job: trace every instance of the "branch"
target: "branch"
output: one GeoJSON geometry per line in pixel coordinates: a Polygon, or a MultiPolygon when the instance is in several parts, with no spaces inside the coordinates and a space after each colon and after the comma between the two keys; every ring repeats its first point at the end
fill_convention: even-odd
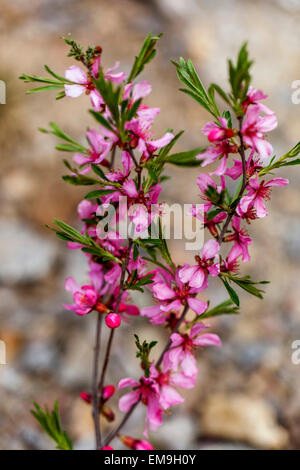
{"type": "Polygon", "coordinates": [[[244,192],[247,185],[246,161],[244,144],[243,137],[241,132],[243,117],[239,115],[238,119],[239,123],[239,133],[240,143],[241,143],[239,151],[241,158],[242,162],[243,174],[243,180],[242,185],[240,190],[235,204],[228,216],[225,222],[217,240],[220,245],[223,241],[224,236],[231,221],[235,213],[235,210],[239,202],[240,198],[244,192]]]}
{"type": "Polygon", "coordinates": [[[101,448],[101,433],[99,417],[99,397],[97,385],[98,383],[98,377],[99,361],[100,349],[101,333],[102,315],[97,312],[97,318],[96,335],[94,353],[93,371],[92,392],[92,413],[94,424],[95,429],[96,445],[96,450],[101,448]]]}
{"type": "MultiPolygon", "coordinates": [[[[104,362],[102,368],[101,377],[99,382],[97,394],[98,394],[98,401],[101,396],[102,391],[105,380],[106,373],[110,357],[111,349],[114,336],[115,329],[111,329],[106,351],[104,362]]],[[[124,286],[126,271],[129,263],[130,253],[133,242],[130,238],[129,240],[126,255],[124,262],[122,266],[122,270],[120,282],[120,287],[116,304],[115,313],[118,313],[121,301],[122,295],[124,291],[124,286]]]]}

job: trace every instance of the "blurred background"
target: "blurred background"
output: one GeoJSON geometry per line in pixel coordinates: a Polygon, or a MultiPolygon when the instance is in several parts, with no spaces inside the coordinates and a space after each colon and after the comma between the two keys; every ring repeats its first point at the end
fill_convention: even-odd
{"type": "MultiPolygon", "coordinates": [[[[292,82],[299,79],[300,33],[299,28],[300,0],[139,0],[29,0],[1,1],[0,32],[1,36],[0,77],[7,85],[6,105],[0,105],[0,172],[0,338],[7,344],[7,365],[0,367],[0,449],[52,449],[54,444],[42,433],[29,412],[33,400],[52,406],[54,399],[59,399],[64,427],[69,432],[77,448],[92,448],[94,438],[89,406],[79,399],[79,391],[89,390],[90,382],[94,320],[91,316],[81,318],[63,309],[62,303],[69,299],[63,289],[64,279],[72,274],[79,282],[85,280],[86,268],[84,258],[79,252],[71,252],[43,226],[57,217],[76,225],[76,207],[85,191],[63,183],[63,155],[54,150],[56,138],[39,133],[37,128],[53,120],[78,140],[83,140],[86,126],[92,124],[87,112],[90,103],[86,97],[56,101],[52,92],[28,96],[24,94],[27,87],[18,78],[22,73],[44,75],[43,66],[45,62],[61,76],[72,61],[66,57],[67,47],[59,37],[70,32],[83,45],[94,44],[103,46],[103,64],[108,67],[121,60],[121,70],[129,71],[134,57],[148,31],[165,33],[158,46],[158,55],[142,76],[153,84],[153,93],[146,99],[149,105],[162,107],[155,126],[158,138],[168,128],[186,131],[178,146],[179,151],[205,143],[200,129],[209,117],[194,101],[178,91],[179,83],[170,60],[183,56],[192,59],[204,83],[217,82],[226,89],[226,57],[235,57],[241,43],[248,39],[251,56],[256,60],[253,69],[253,85],[270,95],[266,104],[278,114],[279,127],[270,137],[278,156],[299,141],[299,106],[291,104],[292,82]]],[[[213,319],[211,331],[218,332],[223,342],[223,349],[207,348],[198,355],[199,371],[197,386],[186,394],[186,404],[174,409],[157,433],[150,437],[155,448],[186,449],[300,448],[300,365],[291,364],[292,342],[300,338],[300,306],[299,289],[300,243],[299,168],[280,172],[291,181],[287,188],[274,190],[268,217],[251,225],[248,232],[256,238],[251,249],[252,260],[245,268],[256,280],[270,280],[264,301],[241,294],[241,316],[213,319]]],[[[117,334],[109,380],[115,382],[125,376],[137,377],[137,362],[132,337],[133,330],[143,339],[157,338],[163,346],[166,337],[142,319],[127,327],[126,334],[117,334]]],[[[196,179],[199,169],[184,170],[170,168],[172,178],[165,185],[161,200],[169,202],[199,202],[196,179]]],[[[124,430],[126,434],[142,437],[144,409],[139,407],[124,430]]],[[[182,263],[190,258],[180,243],[171,242],[175,260],[182,263]]],[[[211,284],[210,294],[216,303],[227,297],[219,282],[211,284]]],[[[151,295],[135,299],[141,305],[151,305],[151,295]]],[[[113,407],[117,414],[117,394],[113,407]]]]}

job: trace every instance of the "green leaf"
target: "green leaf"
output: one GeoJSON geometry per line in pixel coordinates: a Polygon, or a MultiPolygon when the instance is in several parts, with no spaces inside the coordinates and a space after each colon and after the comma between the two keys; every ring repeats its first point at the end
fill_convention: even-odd
{"type": "Polygon", "coordinates": [[[218,93],[224,101],[231,106],[231,102],[229,97],[223,89],[218,85],[214,83],[212,83],[209,88],[208,91],[209,94],[213,94],[215,90],[218,93]]]}
{"type": "Polygon", "coordinates": [[[198,147],[196,148],[188,151],[176,153],[167,156],[165,160],[168,164],[169,163],[179,166],[188,166],[186,167],[194,166],[198,166],[202,163],[201,159],[196,159],[195,157],[200,154],[204,152],[206,149],[205,147],[198,147]]]}
{"type": "Polygon", "coordinates": [[[179,63],[172,62],[175,66],[177,70],[177,75],[179,79],[187,88],[181,88],[180,91],[182,91],[190,96],[199,103],[199,104],[216,118],[220,117],[220,113],[216,103],[214,97],[213,89],[210,90],[210,92],[206,92],[205,88],[202,83],[199,77],[191,60],[189,58],[186,62],[183,58],[179,58],[179,63]]]}
{"type": "Polygon", "coordinates": [[[93,254],[101,259],[105,261],[113,261],[119,264],[121,263],[119,259],[114,256],[109,252],[97,244],[92,238],[87,235],[83,235],[75,229],[69,225],[58,219],[54,219],[54,227],[46,226],[55,232],[58,237],[64,240],[71,241],[79,244],[83,246],[82,249],[88,248],[93,250],[93,254]]]}
{"type": "Polygon", "coordinates": [[[92,164],[92,168],[93,172],[97,175],[102,179],[106,181],[109,181],[102,170],[98,165],[92,164]]]}
{"type": "Polygon", "coordinates": [[[56,399],[52,412],[50,412],[46,406],[44,411],[38,403],[34,402],[35,409],[31,410],[31,413],[39,423],[42,428],[48,435],[56,444],[56,448],[60,450],[72,450],[73,448],[72,443],[68,435],[62,429],[60,422],[58,403],[56,399]]]}
{"type": "Polygon", "coordinates": [[[219,276],[223,283],[233,303],[238,306],[240,305],[240,303],[238,295],[235,291],[223,277],[219,276]]]}
{"type": "MultiPolygon", "coordinates": [[[[56,124],[54,122],[50,122],[49,125],[51,129],[52,130],[48,130],[43,128],[39,128],[40,132],[53,135],[67,142],[72,146],[68,148],[74,147],[72,148],[76,149],[74,151],[83,153],[87,153],[87,148],[82,145],[67,134],[56,124]]],[[[63,147],[62,150],[66,151],[63,147]]],[[[74,150],[67,150],[69,151],[73,151],[74,150]]]]}
{"type": "Polygon", "coordinates": [[[149,377],[150,375],[150,370],[151,362],[149,359],[150,352],[157,343],[157,341],[151,341],[149,344],[145,339],[141,345],[141,343],[139,338],[138,335],[134,334],[135,340],[135,342],[137,349],[136,357],[141,359],[141,365],[145,372],[145,377],[149,377]]]}
{"type": "Polygon", "coordinates": [[[116,132],[111,125],[103,116],[100,112],[97,112],[93,110],[89,110],[89,111],[98,122],[104,127],[114,133],[116,133],[116,132]]]}
{"type": "Polygon", "coordinates": [[[234,302],[230,299],[227,300],[219,304],[213,308],[208,310],[201,315],[201,320],[205,318],[205,319],[208,318],[223,315],[231,315],[238,314],[240,313],[238,308],[234,302]]]}
{"type": "Polygon", "coordinates": [[[84,175],[80,175],[76,176],[72,175],[63,175],[62,178],[64,181],[70,184],[78,186],[84,185],[82,186],[91,185],[99,184],[99,181],[92,178],[90,178],[84,175]]]}
{"type": "Polygon", "coordinates": [[[128,78],[128,83],[132,82],[143,70],[145,65],[149,63],[154,57],[156,53],[155,45],[158,40],[162,35],[162,33],[156,36],[152,36],[152,33],[150,32],[145,39],[143,44],[139,53],[135,58],[135,60],[128,78]]]}
{"type": "Polygon", "coordinates": [[[112,193],[116,191],[115,189],[105,189],[101,190],[96,190],[89,193],[85,196],[85,199],[92,199],[104,196],[112,193]]]}
{"type": "Polygon", "coordinates": [[[137,244],[135,243],[133,247],[133,260],[136,261],[138,257],[139,253],[139,249],[137,244]]]}
{"type": "Polygon", "coordinates": [[[241,106],[247,94],[251,79],[250,73],[250,69],[253,63],[249,58],[247,47],[247,43],[244,43],[241,48],[239,52],[236,64],[235,66],[231,60],[228,61],[229,79],[231,87],[231,98],[233,99],[235,112],[242,114],[241,106]]]}
{"type": "Polygon", "coordinates": [[[26,94],[30,94],[38,92],[48,91],[55,90],[63,88],[63,86],[61,85],[49,85],[47,86],[34,88],[26,91],[26,94]]]}
{"type": "Polygon", "coordinates": [[[73,152],[78,152],[82,153],[82,147],[77,146],[74,144],[59,144],[58,146],[57,144],[55,148],[60,151],[65,151],[75,153],[73,152]]]}

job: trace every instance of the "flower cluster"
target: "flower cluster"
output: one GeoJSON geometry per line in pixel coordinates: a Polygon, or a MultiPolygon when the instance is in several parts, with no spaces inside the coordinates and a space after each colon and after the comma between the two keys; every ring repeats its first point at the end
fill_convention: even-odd
{"type": "Polygon", "coordinates": [[[88,193],[78,206],[78,214],[81,224],[80,231],[56,219],[54,229],[59,237],[67,241],[69,250],[81,250],[87,259],[89,281],[80,287],[71,276],[65,281],[65,288],[73,297],[73,302],[64,306],[82,317],[92,313],[97,319],[95,343],[92,392],[81,392],[81,398],[92,406],[97,449],[111,450],[110,442],[117,436],[130,449],[153,449],[149,442],[120,434],[120,430],[139,402],[146,407],[145,438],[150,430],[155,431],[171,407],[184,401],[178,389],[189,389],[196,386],[197,370],[196,351],[207,346],[222,346],[218,335],[205,331],[209,328],[204,319],[218,315],[237,313],[240,301],[235,286],[262,299],[262,291],[258,286],[266,281],[256,282],[248,276],[239,276],[240,264],[250,260],[249,247],[252,242],[245,225],[267,215],[266,202],[270,197],[272,188],[287,186],[288,180],[281,178],[266,179],[268,174],[285,165],[295,164],[294,158],[299,152],[299,144],[278,160],[272,157],[273,150],[266,134],[277,127],[276,115],[262,102],[267,96],[250,85],[250,66],[246,44],[240,51],[236,67],[230,62],[229,82],[231,89],[229,94],[214,84],[206,91],[190,60],[181,59],[175,64],[178,76],[186,87],[185,91],[210,113],[214,120],[206,123],[202,129],[208,145],[201,153],[196,149],[183,152],[171,153],[182,132],[175,134],[170,129],[160,138],[155,138],[151,127],[160,109],[147,106],[144,101],[151,91],[151,84],[136,80],[146,64],[153,58],[158,37],[148,35],[128,76],[123,72],[115,72],[120,63],[105,71],[102,66],[102,47],[89,47],[86,52],[72,39],[64,39],[71,48],[70,55],[81,63],[80,67],[71,65],[62,77],[45,68],[55,79],[23,75],[25,81],[45,82],[45,89],[61,89],[57,97],[77,98],[84,93],[89,96],[92,107],[90,111],[96,122],[95,128],[86,130],[86,146],[76,141],[52,123],[50,132],[65,142],[59,148],[72,153],[72,163],[65,163],[70,172],[63,180],[76,185],[95,185],[96,189],[88,193]],[[214,165],[209,173],[200,172],[195,182],[200,190],[200,203],[191,207],[190,214],[200,220],[210,237],[195,255],[193,264],[176,265],[163,235],[159,197],[163,183],[162,171],[171,163],[181,167],[214,165]],[[115,386],[105,384],[115,330],[138,315],[169,331],[169,340],[156,361],[150,357],[157,341],[141,342],[136,335],[137,357],[140,361],[141,372],[136,379],[124,378],[119,381],[118,389],[130,388],[119,400],[119,409],[126,414],[121,424],[103,440],[99,415],[112,422],[116,415],[106,402],[114,396],[115,386]],[[229,298],[211,309],[207,294],[208,285],[221,279],[229,298]],[[144,292],[145,287],[152,293],[154,304],[140,309],[131,303],[130,291],[144,292]],[[103,317],[110,332],[102,367],[99,374],[101,325],[103,317]],[[220,113],[214,97],[216,91],[230,108],[220,113]],[[119,225],[128,217],[134,229],[125,235],[119,225]],[[154,231],[158,237],[146,237],[154,231]],[[236,180],[237,184],[235,191],[230,190],[236,180]]]}

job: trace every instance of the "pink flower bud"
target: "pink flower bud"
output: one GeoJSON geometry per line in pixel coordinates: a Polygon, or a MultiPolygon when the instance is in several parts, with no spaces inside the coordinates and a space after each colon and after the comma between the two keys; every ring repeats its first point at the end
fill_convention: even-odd
{"type": "Polygon", "coordinates": [[[103,406],[101,410],[101,414],[106,418],[108,422],[113,422],[115,418],[115,414],[114,413],[109,407],[105,406],[103,406]]]}
{"type": "Polygon", "coordinates": [[[121,318],[118,314],[114,313],[111,313],[106,316],[105,321],[106,325],[110,328],[117,328],[120,326],[121,322],[121,318]]]}
{"type": "Polygon", "coordinates": [[[119,437],[124,444],[125,445],[130,448],[134,450],[153,450],[153,446],[147,441],[143,440],[138,440],[133,438],[129,436],[121,435],[119,435],[119,437]]]}
{"type": "Polygon", "coordinates": [[[108,385],[104,387],[102,393],[102,399],[106,401],[107,400],[113,396],[115,392],[115,387],[112,385],[108,385]]]}
{"type": "Polygon", "coordinates": [[[89,404],[91,404],[92,400],[92,397],[90,393],[84,391],[80,393],[80,398],[84,401],[89,404]]]}
{"type": "Polygon", "coordinates": [[[115,449],[110,446],[105,446],[100,450],[113,450],[115,449]]]}
{"type": "Polygon", "coordinates": [[[154,449],[152,445],[147,441],[143,440],[139,440],[141,441],[137,441],[135,446],[135,450],[152,450],[154,449]]]}

